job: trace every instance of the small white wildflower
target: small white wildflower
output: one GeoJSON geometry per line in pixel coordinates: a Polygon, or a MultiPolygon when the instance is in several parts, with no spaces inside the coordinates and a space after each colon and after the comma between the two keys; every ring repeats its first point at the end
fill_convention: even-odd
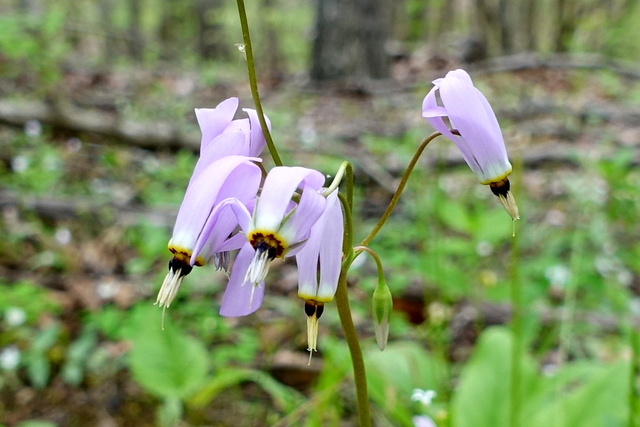
{"type": "Polygon", "coordinates": [[[26,156],[22,155],[18,155],[11,159],[11,167],[14,172],[19,173],[25,172],[29,167],[30,163],[29,158],[26,156]]]}
{"type": "Polygon", "coordinates": [[[74,153],[78,152],[82,147],[82,142],[79,138],[73,137],[68,139],[66,143],[66,147],[69,152],[74,153]]]}
{"type": "Polygon", "coordinates": [[[551,285],[555,287],[564,288],[568,283],[571,277],[571,270],[565,265],[559,264],[551,266],[546,269],[544,274],[547,279],[551,285]]]}
{"type": "Polygon", "coordinates": [[[560,226],[564,225],[566,217],[565,213],[559,210],[555,209],[548,210],[544,220],[546,223],[552,226],[560,226]]]}
{"type": "Polygon", "coordinates": [[[490,256],[493,252],[493,245],[490,243],[486,241],[480,241],[476,246],[476,253],[480,256],[485,257],[490,256]]]}
{"type": "Polygon", "coordinates": [[[18,365],[20,361],[21,355],[20,351],[16,345],[12,345],[6,347],[0,351],[0,367],[5,370],[11,370],[15,369],[18,365]]]}
{"type": "Polygon", "coordinates": [[[417,388],[412,391],[411,400],[420,402],[424,405],[428,406],[431,405],[433,399],[436,397],[437,393],[433,390],[424,390],[417,388]]]}
{"type": "Polygon", "coordinates": [[[633,274],[628,270],[623,268],[617,273],[616,277],[619,283],[624,286],[628,287],[632,284],[633,280],[633,274]]]}
{"type": "Polygon", "coordinates": [[[26,122],[24,126],[24,130],[25,134],[29,137],[36,137],[41,135],[42,131],[42,125],[39,121],[35,120],[30,120],[26,122]]]}
{"type": "Polygon", "coordinates": [[[64,246],[69,244],[71,240],[71,231],[67,228],[60,228],[58,229],[57,229],[54,236],[57,243],[64,246]]]}
{"type": "Polygon", "coordinates": [[[96,292],[101,299],[110,299],[114,297],[118,292],[120,288],[120,284],[113,281],[106,281],[98,284],[96,288],[96,292]]]}
{"type": "Polygon", "coordinates": [[[9,326],[18,326],[23,324],[26,320],[26,314],[24,310],[20,308],[16,307],[7,307],[5,314],[5,320],[9,326]]]}

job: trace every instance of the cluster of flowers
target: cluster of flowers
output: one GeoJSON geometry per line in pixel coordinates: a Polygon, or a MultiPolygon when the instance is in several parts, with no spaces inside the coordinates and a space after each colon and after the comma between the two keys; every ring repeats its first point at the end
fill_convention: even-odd
{"type": "MultiPolygon", "coordinates": [[[[216,268],[229,273],[229,280],[221,304],[220,314],[224,316],[243,316],[255,312],[262,303],[266,276],[271,262],[278,258],[295,256],[298,267],[298,294],[305,302],[310,350],[315,350],[318,320],[325,304],[334,298],[341,268],[343,236],[343,213],[337,189],[324,187],[325,177],[318,171],[302,167],[277,166],[265,173],[260,156],[266,144],[256,110],[244,109],[249,118],[234,120],[238,107],[238,98],[229,98],[213,109],[195,109],[202,134],[200,155],[179,210],[169,248],[173,256],[156,302],[162,308],[170,307],[184,277],[190,273],[193,267],[213,262],[216,268]]],[[[511,192],[508,177],[512,169],[508,159],[501,131],[494,113],[486,99],[463,70],[456,70],[433,82],[434,86],[424,99],[422,114],[434,128],[457,145],[466,161],[482,184],[488,185],[514,220],[519,218],[517,206],[511,192]]]]}
{"type": "Polygon", "coordinates": [[[170,307],[184,277],[190,273],[193,267],[211,263],[228,273],[229,278],[219,313],[224,316],[243,316],[255,312],[262,303],[266,278],[271,262],[277,258],[296,257],[298,268],[298,294],[305,302],[305,310],[316,330],[310,337],[310,349],[315,349],[315,337],[317,333],[317,319],[322,313],[323,305],[334,298],[342,260],[343,215],[337,192],[324,188],[325,176],[316,170],[300,167],[274,167],[264,176],[260,156],[266,144],[256,111],[244,108],[248,118],[234,120],[238,107],[238,98],[230,98],[220,103],[215,109],[195,109],[202,134],[200,154],[178,213],[172,237],[168,245],[173,257],[169,263],[169,271],[162,285],[156,303],[163,308],[170,307]]]}

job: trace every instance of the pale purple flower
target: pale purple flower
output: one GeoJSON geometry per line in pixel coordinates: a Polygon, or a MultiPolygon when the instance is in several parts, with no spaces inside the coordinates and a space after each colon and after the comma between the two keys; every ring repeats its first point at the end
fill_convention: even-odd
{"type": "Polygon", "coordinates": [[[261,305],[264,293],[264,281],[271,262],[275,259],[296,255],[310,237],[312,228],[325,211],[326,199],[321,193],[324,177],[320,172],[302,167],[282,167],[274,167],[267,176],[252,215],[243,204],[231,199],[227,202],[237,216],[239,224],[246,237],[243,245],[235,260],[227,287],[223,297],[220,312],[222,316],[243,316],[256,311],[261,305]]]}
{"type": "Polygon", "coordinates": [[[296,254],[296,260],[298,267],[298,294],[302,299],[323,302],[331,302],[336,292],[337,283],[341,268],[343,235],[343,214],[337,191],[333,191],[326,199],[326,207],[322,215],[311,229],[311,233],[303,248],[296,254]]]}
{"type": "Polygon", "coordinates": [[[432,418],[426,415],[419,415],[421,416],[416,416],[412,417],[412,422],[414,426],[415,427],[437,427],[435,423],[432,418]]]}
{"type": "Polygon", "coordinates": [[[309,351],[316,350],[317,342],[318,320],[324,309],[324,304],[333,300],[336,291],[341,268],[343,235],[344,226],[342,209],[337,190],[327,196],[325,211],[313,226],[309,237],[296,256],[296,260],[298,268],[298,296],[305,300],[305,312],[307,316],[307,325],[308,347],[309,351]]]}
{"type": "MultiPolygon", "coordinates": [[[[196,177],[203,169],[216,160],[231,155],[239,155],[249,157],[259,157],[266,144],[256,111],[252,109],[243,109],[249,118],[233,120],[239,105],[238,98],[233,97],[225,100],[212,109],[194,109],[202,134],[200,152],[200,157],[194,171],[192,179],[196,177]]],[[[268,127],[270,124],[269,119],[265,117],[268,127]]]]}
{"type": "Polygon", "coordinates": [[[217,209],[222,201],[232,197],[245,207],[253,205],[260,185],[261,177],[261,170],[254,162],[260,159],[241,156],[227,156],[213,162],[192,177],[179,210],[171,239],[167,245],[174,256],[169,263],[169,271],[160,290],[156,303],[163,307],[168,307],[175,296],[183,278],[190,273],[193,266],[203,266],[214,257],[217,268],[227,268],[226,251],[239,248],[242,244],[241,236],[232,234],[239,224],[237,218],[231,210],[217,209]]]}
{"type": "Polygon", "coordinates": [[[422,107],[423,115],[434,128],[455,143],[462,153],[465,160],[482,184],[490,185],[492,192],[498,197],[509,214],[515,219],[519,218],[517,206],[510,191],[508,176],[512,170],[507,154],[501,130],[496,117],[486,98],[474,85],[470,77],[464,70],[458,69],[447,73],[445,77],[433,81],[434,86],[424,99],[422,107]],[[445,122],[444,117],[448,118],[448,123],[445,122]]]}

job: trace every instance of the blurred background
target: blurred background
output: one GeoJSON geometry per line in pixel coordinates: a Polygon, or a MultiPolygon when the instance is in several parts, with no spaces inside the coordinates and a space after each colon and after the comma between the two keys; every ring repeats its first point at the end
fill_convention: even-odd
{"type": "MultiPolygon", "coordinates": [[[[355,321],[364,347],[375,426],[412,426],[415,415],[428,415],[439,426],[509,426],[511,359],[519,358],[522,393],[520,426],[638,426],[638,318],[640,310],[640,42],[640,3],[636,0],[253,0],[247,5],[263,104],[285,163],[305,165],[332,175],[345,157],[353,162],[357,176],[356,241],[365,236],[385,208],[414,149],[432,131],[421,116],[421,103],[433,80],[456,68],[465,68],[496,110],[514,168],[511,183],[522,214],[513,239],[511,221],[487,187],[479,185],[452,143],[440,138],[427,148],[392,219],[370,246],[382,256],[394,302],[389,345],[383,353],[375,345],[369,303],[376,279],[375,266],[363,258],[351,272],[349,282],[355,321]],[[512,353],[511,295],[520,290],[522,320],[516,329],[523,351],[512,353]],[[416,398],[415,388],[437,392],[434,400],[416,398]]],[[[296,292],[296,271],[293,262],[273,264],[262,309],[247,318],[227,319],[217,315],[226,277],[205,266],[189,275],[161,325],[162,310],[152,306],[170,260],[166,245],[196,158],[200,137],[193,107],[213,107],[229,96],[240,96],[241,106],[252,108],[236,3],[222,0],[1,0],[0,13],[0,425],[26,427],[79,426],[352,426],[356,421],[350,362],[335,308],[328,304],[322,319],[317,353],[307,366],[305,316],[296,292]]]]}

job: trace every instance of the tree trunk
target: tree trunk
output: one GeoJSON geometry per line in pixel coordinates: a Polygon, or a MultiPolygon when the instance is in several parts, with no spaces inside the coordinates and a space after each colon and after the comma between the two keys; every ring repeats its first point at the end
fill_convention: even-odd
{"type": "Polygon", "coordinates": [[[577,24],[576,21],[575,5],[573,0],[557,0],[557,11],[556,13],[557,19],[555,45],[555,52],[565,52],[568,50],[569,44],[575,30],[577,24]]]}
{"type": "Polygon", "coordinates": [[[141,13],[141,0],[129,0],[129,24],[128,28],[129,48],[129,53],[132,58],[138,61],[142,59],[144,48],[144,41],[141,29],[141,20],[142,22],[141,13]]]}
{"type": "Polygon", "coordinates": [[[199,55],[205,59],[226,59],[230,57],[231,49],[224,39],[223,29],[219,19],[213,18],[219,16],[224,3],[220,0],[196,0],[194,6],[196,19],[198,24],[197,35],[197,46],[199,55]]]}
{"type": "Polygon", "coordinates": [[[316,0],[315,34],[312,51],[311,78],[316,81],[338,81],[353,83],[364,80],[389,78],[390,74],[390,66],[388,57],[385,51],[389,28],[389,6],[385,0],[316,0]]]}
{"type": "Polygon", "coordinates": [[[113,0],[99,0],[98,5],[99,11],[102,18],[100,22],[101,29],[103,34],[102,59],[103,64],[109,66],[114,63],[114,61],[117,55],[117,46],[116,42],[117,38],[116,31],[113,22],[113,9],[114,5],[113,0]]]}
{"type": "Polygon", "coordinates": [[[537,48],[537,35],[539,31],[541,31],[536,19],[536,0],[525,0],[522,2],[523,32],[524,30],[523,39],[523,48],[525,51],[534,52],[537,48]]]}

